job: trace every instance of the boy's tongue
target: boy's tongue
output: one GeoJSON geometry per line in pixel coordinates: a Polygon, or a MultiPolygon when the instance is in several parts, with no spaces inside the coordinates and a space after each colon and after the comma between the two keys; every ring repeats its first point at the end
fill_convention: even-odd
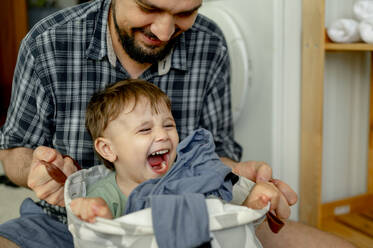
{"type": "Polygon", "coordinates": [[[162,156],[160,155],[156,155],[154,156],[150,156],[148,159],[149,164],[153,167],[156,166],[160,166],[163,160],[162,156]]]}
{"type": "Polygon", "coordinates": [[[166,154],[162,155],[160,155],[150,156],[148,158],[148,162],[150,165],[153,171],[158,174],[163,174],[167,171],[167,167],[166,154]]]}

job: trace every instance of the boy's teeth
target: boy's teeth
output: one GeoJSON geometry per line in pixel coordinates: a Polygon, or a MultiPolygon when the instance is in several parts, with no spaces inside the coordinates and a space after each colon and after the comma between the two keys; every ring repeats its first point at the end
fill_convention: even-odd
{"type": "Polygon", "coordinates": [[[150,155],[154,156],[157,155],[161,155],[167,153],[167,150],[165,150],[161,151],[155,152],[150,155]]]}
{"type": "Polygon", "coordinates": [[[161,169],[164,169],[166,166],[166,162],[164,160],[161,164],[161,169]]]}

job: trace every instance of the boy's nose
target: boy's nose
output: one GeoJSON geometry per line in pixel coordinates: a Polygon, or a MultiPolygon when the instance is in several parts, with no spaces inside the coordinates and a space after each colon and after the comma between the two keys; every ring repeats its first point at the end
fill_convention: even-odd
{"type": "Polygon", "coordinates": [[[156,142],[160,142],[164,141],[168,139],[168,135],[167,131],[163,128],[158,128],[155,133],[155,138],[156,142]]]}
{"type": "Polygon", "coordinates": [[[159,40],[164,41],[169,41],[175,31],[175,24],[174,17],[168,13],[164,13],[164,14],[159,15],[152,24],[150,28],[151,32],[155,35],[156,35],[159,40]]]}

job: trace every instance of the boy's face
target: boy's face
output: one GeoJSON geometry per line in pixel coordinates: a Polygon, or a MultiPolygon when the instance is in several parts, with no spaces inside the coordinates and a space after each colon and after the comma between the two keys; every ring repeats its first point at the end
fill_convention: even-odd
{"type": "Polygon", "coordinates": [[[171,113],[165,104],[158,105],[158,114],[153,111],[148,100],[140,96],[134,110],[133,108],[134,100],[128,105],[116,119],[110,122],[104,132],[104,136],[113,154],[112,159],[107,159],[114,163],[117,173],[117,181],[120,186],[124,187],[133,188],[146,180],[159,177],[165,174],[171,167],[176,157],[176,148],[179,142],[179,138],[176,129],[175,122],[171,113]]]}

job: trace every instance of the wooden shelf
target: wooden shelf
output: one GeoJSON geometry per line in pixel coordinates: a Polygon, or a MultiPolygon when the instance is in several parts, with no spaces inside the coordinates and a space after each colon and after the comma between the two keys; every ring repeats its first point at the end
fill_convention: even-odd
{"type": "Polygon", "coordinates": [[[337,201],[322,204],[322,218],[321,229],[341,237],[353,243],[361,248],[373,247],[373,211],[371,207],[373,203],[373,194],[364,194],[362,195],[356,196],[337,201]]]}
{"type": "Polygon", "coordinates": [[[339,236],[362,248],[373,247],[373,120],[373,44],[361,43],[333,43],[328,37],[325,28],[325,0],[302,0],[302,14],[303,18],[302,25],[302,88],[301,125],[300,188],[300,196],[299,219],[303,222],[339,236]],[[322,193],[323,129],[323,115],[325,63],[326,52],[372,52],[371,58],[370,95],[370,121],[367,169],[367,185],[366,194],[356,196],[328,203],[322,203],[321,197],[322,193]]]}
{"type": "Polygon", "coordinates": [[[330,51],[373,51],[373,44],[361,43],[340,43],[326,42],[325,45],[325,50],[330,51]]]}

